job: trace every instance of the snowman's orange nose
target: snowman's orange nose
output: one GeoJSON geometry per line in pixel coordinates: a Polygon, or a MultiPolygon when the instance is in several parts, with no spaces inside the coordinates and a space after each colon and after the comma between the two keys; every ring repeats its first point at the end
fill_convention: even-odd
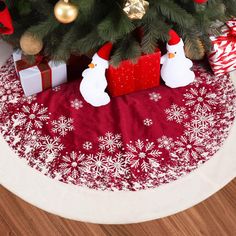
{"type": "Polygon", "coordinates": [[[168,53],[168,58],[171,59],[175,57],[175,54],[173,53],[168,53]]]}
{"type": "Polygon", "coordinates": [[[93,68],[96,66],[92,63],[87,66],[92,69],[93,68]]]}

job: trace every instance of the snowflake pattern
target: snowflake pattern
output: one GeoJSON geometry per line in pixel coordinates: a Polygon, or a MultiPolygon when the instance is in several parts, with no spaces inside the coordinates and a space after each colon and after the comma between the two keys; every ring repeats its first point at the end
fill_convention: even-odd
{"type": "Polygon", "coordinates": [[[190,122],[185,123],[184,126],[187,129],[184,132],[186,135],[195,137],[196,138],[202,138],[204,137],[205,139],[209,138],[209,134],[206,126],[201,125],[201,123],[197,122],[199,121],[195,119],[190,122]]]}
{"type": "Polygon", "coordinates": [[[39,128],[39,129],[43,127],[44,122],[49,120],[48,108],[42,106],[44,105],[41,105],[41,106],[37,103],[35,103],[30,106],[28,105],[23,106],[22,111],[15,116],[19,117],[17,118],[22,120],[22,125],[23,123],[27,131],[31,130],[33,128],[39,128]]]}
{"type": "Polygon", "coordinates": [[[193,111],[192,115],[193,119],[192,123],[199,123],[200,125],[200,126],[204,127],[208,127],[208,125],[212,127],[215,123],[215,116],[207,110],[203,108],[202,108],[197,111],[193,111]]]}
{"type": "MultiPolygon", "coordinates": [[[[79,94],[70,94],[69,107],[61,109],[57,109],[59,105],[47,105],[49,98],[49,93],[42,93],[28,97],[24,96],[19,80],[16,75],[11,58],[8,63],[0,69],[0,131],[9,146],[31,167],[54,179],[66,183],[98,190],[123,191],[133,191],[158,187],[163,184],[173,181],[195,169],[214,155],[223,144],[229,133],[236,114],[236,91],[231,81],[226,75],[220,78],[221,82],[215,77],[211,75],[199,65],[195,65],[196,81],[189,86],[176,90],[176,103],[168,105],[162,100],[168,90],[160,90],[153,93],[147,90],[146,96],[152,101],[149,105],[154,109],[158,100],[163,111],[155,115],[152,109],[150,114],[146,110],[144,115],[153,119],[145,118],[146,122],[139,116],[133,116],[132,119],[137,119],[140,124],[149,125],[147,137],[143,137],[141,130],[132,130],[132,139],[128,133],[120,134],[123,130],[116,126],[117,132],[108,132],[98,135],[93,132],[87,133],[85,138],[83,132],[78,133],[77,126],[81,127],[79,122],[72,119],[69,114],[74,114],[73,109],[80,110],[81,114],[88,108],[82,109],[79,94]],[[168,121],[177,122],[171,125],[168,121]],[[158,128],[159,124],[163,129],[158,128]],[[155,123],[155,127],[151,126],[155,123]]],[[[62,99],[65,94],[60,88],[54,88],[50,96],[54,102],[59,95],[62,99]]],[[[65,103],[69,101],[65,98],[65,103]]]]}
{"type": "Polygon", "coordinates": [[[115,152],[117,148],[121,148],[122,147],[121,136],[120,134],[112,134],[111,132],[107,132],[105,136],[102,136],[98,139],[100,143],[99,146],[101,150],[106,150],[111,153],[115,152]]]}
{"type": "Polygon", "coordinates": [[[52,138],[49,136],[42,136],[40,140],[40,152],[39,150],[40,156],[47,158],[49,160],[53,159],[59,155],[60,151],[62,151],[64,149],[64,145],[60,143],[60,138],[56,137],[52,138]]]}
{"type": "Polygon", "coordinates": [[[143,123],[145,126],[149,126],[148,127],[153,125],[153,120],[152,119],[148,119],[148,118],[144,120],[143,123]]]}
{"type": "Polygon", "coordinates": [[[149,97],[151,101],[157,102],[163,97],[159,94],[161,93],[151,92],[153,93],[149,93],[149,97]]]}
{"type": "Polygon", "coordinates": [[[119,152],[113,157],[109,157],[108,160],[108,167],[109,171],[113,177],[117,177],[119,178],[127,174],[129,170],[128,165],[128,163],[123,153],[119,152]]]}
{"type": "Polygon", "coordinates": [[[4,66],[1,68],[0,83],[0,102],[8,102],[13,104],[17,104],[22,96],[23,94],[21,87],[20,81],[17,78],[16,80],[15,73],[14,65],[13,63],[8,67],[4,66]]]}
{"type": "Polygon", "coordinates": [[[210,111],[212,106],[217,104],[217,99],[216,101],[217,96],[216,93],[211,92],[206,89],[205,87],[201,87],[200,89],[192,88],[188,91],[190,92],[184,94],[185,100],[186,98],[186,103],[185,103],[187,106],[194,107],[196,111],[202,109],[210,111]]]}
{"type": "Polygon", "coordinates": [[[186,112],[186,108],[185,107],[181,107],[175,104],[172,104],[170,108],[166,109],[165,112],[167,115],[167,120],[170,121],[176,121],[178,123],[182,123],[183,120],[188,118],[188,116],[186,112]]]}
{"type": "Polygon", "coordinates": [[[39,147],[40,147],[40,139],[42,134],[41,131],[31,130],[25,134],[24,138],[24,142],[22,146],[23,151],[24,149],[24,154],[26,155],[31,152],[34,151],[39,147]]]}
{"type": "Polygon", "coordinates": [[[155,149],[155,145],[154,142],[148,142],[145,144],[142,140],[138,140],[133,143],[127,144],[127,150],[128,150],[125,155],[128,159],[130,163],[131,167],[136,169],[138,173],[141,172],[147,172],[153,167],[157,167],[159,166],[158,159],[157,159],[161,154],[160,150],[155,149]]]}
{"type": "Polygon", "coordinates": [[[37,96],[36,95],[32,95],[30,96],[26,96],[28,97],[24,96],[21,100],[21,102],[23,102],[24,104],[24,102],[30,105],[31,103],[36,102],[37,98],[37,96]]]}
{"type": "Polygon", "coordinates": [[[87,172],[88,170],[88,165],[86,161],[85,162],[86,158],[85,154],[81,154],[81,153],[78,154],[74,151],[62,157],[58,166],[58,170],[59,172],[64,178],[69,177],[73,178],[74,179],[78,178],[80,176],[81,172],[87,172]]]}
{"type": "Polygon", "coordinates": [[[71,102],[71,107],[77,110],[78,110],[83,107],[83,102],[77,99],[76,99],[72,101],[71,102]]]}
{"type": "Polygon", "coordinates": [[[74,128],[73,123],[73,119],[71,118],[67,118],[64,116],[62,116],[57,120],[52,121],[52,131],[55,133],[59,133],[59,135],[64,136],[70,131],[72,131],[74,128]]]}
{"type": "Polygon", "coordinates": [[[89,164],[89,171],[95,175],[96,177],[98,176],[102,177],[104,173],[108,171],[109,170],[108,165],[108,160],[104,153],[102,152],[98,152],[98,153],[94,155],[95,154],[89,154],[87,160],[88,158],[89,164]]]}
{"type": "Polygon", "coordinates": [[[87,150],[87,151],[92,149],[93,147],[92,142],[86,141],[83,145],[83,149],[87,150]]]}
{"type": "Polygon", "coordinates": [[[161,136],[163,137],[157,139],[158,145],[159,143],[158,147],[161,148],[163,148],[167,150],[172,150],[170,149],[174,147],[174,142],[173,138],[169,137],[168,137],[164,135],[165,136],[161,136]]]}
{"type": "Polygon", "coordinates": [[[187,159],[188,161],[192,159],[190,158],[199,159],[201,156],[206,155],[207,155],[207,153],[204,148],[204,144],[201,139],[196,139],[195,137],[191,136],[181,136],[179,140],[175,142],[175,149],[174,153],[175,153],[182,158],[187,159]]]}

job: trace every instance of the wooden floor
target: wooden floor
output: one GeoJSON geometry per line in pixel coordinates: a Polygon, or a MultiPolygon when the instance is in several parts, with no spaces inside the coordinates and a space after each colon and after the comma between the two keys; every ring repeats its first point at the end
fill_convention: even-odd
{"type": "Polygon", "coordinates": [[[170,217],[140,224],[124,225],[97,225],[67,220],[47,213],[28,204],[12,194],[2,187],[0,187],[0,236],[12,235],[23,236],[52,236],[56,235],[69,236],[167,236],[177,235],[186,236],[197,235],[212,236],[236,236],[236,179],[223,189],[210,198],[198,205],[190,209],[170,217]]]}

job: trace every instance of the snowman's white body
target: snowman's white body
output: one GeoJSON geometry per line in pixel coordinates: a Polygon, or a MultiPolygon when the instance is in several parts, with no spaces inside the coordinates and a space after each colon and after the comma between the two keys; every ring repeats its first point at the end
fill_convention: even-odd
{"type": "Polygon", "coordinates": [[[163,55],[161,59],[161,64],[163,64],[161,70],[161,76],[167,86],[173,88],[183,87],[186,86],[194,81],[195,77],[195,75],[191,68],[193,65],[192,61],[185,57],[184,46],[182,39],[181,39],[179,43],[175,45],[171,45],[167,44],[167,54],[163,55]]]}
{"type": "Polygon", "coordinates": [[[89,68],[84,71],[82,75],[83,79],[80,85],[80,91],[84,99],[90,104],[95,107],[103,106],[108,104],[110,102],[110,98],[108,94],[105,91],[105,90],[107,86],[107,82],[105,74],[106,70],[109,66],[108,61],[105,60],[101,58],[96,54],[93,57],[92,64],[91,62],[92,67],[89,68]]]}

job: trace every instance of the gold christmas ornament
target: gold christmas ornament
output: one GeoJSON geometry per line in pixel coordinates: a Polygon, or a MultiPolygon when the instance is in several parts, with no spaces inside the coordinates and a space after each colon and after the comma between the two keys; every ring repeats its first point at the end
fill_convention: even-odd
{"type": "Polygon", "coordinates": [[[149,6],[149,2],[144,0],[127,0],[125,3],[123,10],[127,15],[130,19],[142,19],[144,15],[145,15],[147,10],[149,6]]]}
{"type": "Polygon", "coordinates": [[[28,32],[27,32],[23,34],[20,39],[20,46],[23,52],[27,55],[35,55],[39,53],[42,49],[43,48],[43,44],[42,40],[35,37],[32,33],[28,32]]]}
{"type": "Polygon", "coordinates": [[[62,23],[65,24],[71,23],[71,22],[75,21],[78,16],[79,12],[78,6],[77,6],[73,4],[68,0],[61,0],[57,2],[54,8],[54,14],[57,20],[62,23]]]}

